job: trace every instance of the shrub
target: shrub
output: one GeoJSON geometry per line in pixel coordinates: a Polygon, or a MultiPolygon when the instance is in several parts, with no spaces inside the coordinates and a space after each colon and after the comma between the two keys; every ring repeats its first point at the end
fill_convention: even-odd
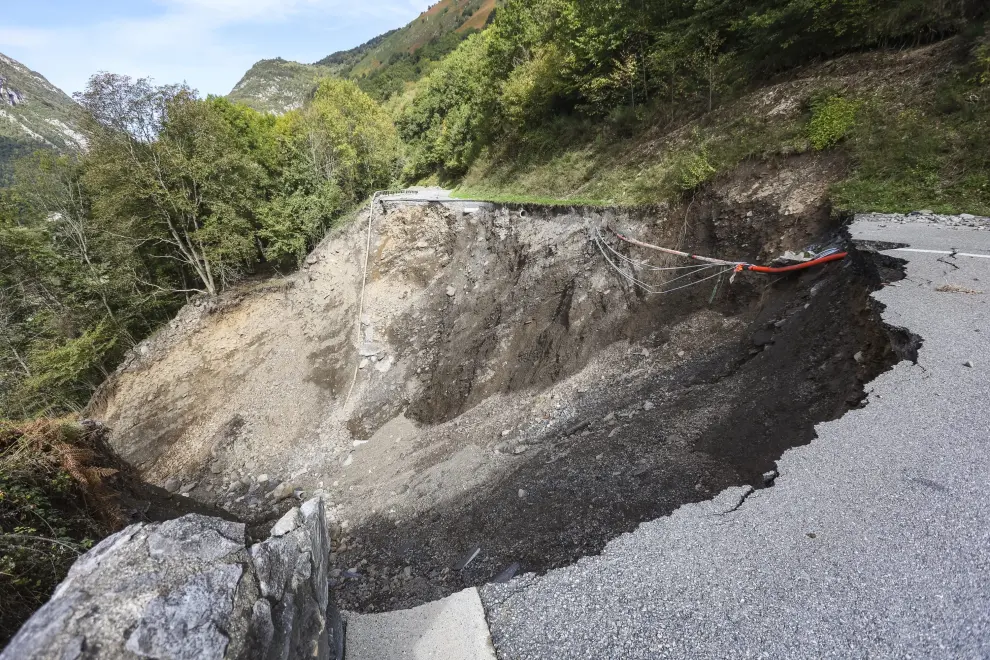
{"type": "Polygon", "coordinates": [[[706,147],[702,146],[697,150],[684,153],[675,158],[670,171],[669,178],[676,190],[683,192],[694,190],[717,174],[718,170],[712,161],[706,147]]]}
{"type": "Polygon", "coordinates": [[[0,420],[0,594],[0,646],[6,644],[24,621],[45,602],[76,559],[97,541],[120,527],[123,522],[115,487],[121,465],[108,447],[102,427],[85,426],[71,419],[41,419],[17,425],[0,420]]]}
{"type": "Polygon", "coordinates": [[[861,102],[844,98],[838,95],[824,95],[812,101],[812,116],[808,126],[808,137],[814,149],[821,151],[836,145],[848,134],[855,125],[861,102]]]}

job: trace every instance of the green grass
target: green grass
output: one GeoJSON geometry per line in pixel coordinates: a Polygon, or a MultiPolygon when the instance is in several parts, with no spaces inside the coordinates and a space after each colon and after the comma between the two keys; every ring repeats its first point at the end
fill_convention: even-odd
{"type": "Polygon", "coordinates": [[[987,89],[978,95],[967,85],[954,85],[950,82],[940,90],[939,97],[950,102],[941,106],[934,104],[892,110],[892,104],[881,99],[871,99],[844,147],[851,153],[855,164],[851,176],[833,188],[833,199],[838,208],[857,211],[904,212],[925,208],[948,214],[967,212],[980,215],[990,215],[990,102],[987,89]]]}
{"type": "Polygon", "coordinates": [[[511,204],[531,204],[545,206],[569,206],[602,207],[614,206],[616,204],[608,200],[595,199],[586,197],[556,197],[520,194],[486,190],[482,188],[471,188],[459,187],[452,191],[451,197],[457,199],[485,201],[494,203],[511,204]]]}
{"type": "Polygon", "coordinates": [[[650,114],[633,131],[607,124],[594,127],[564,120],[544,129],[543,135],[527,136],[527,143],[497,154],[489,154],[478,161],[460,183],[459,189],[502,201],[515,199],[552,200],[565,204],[578,200],[596,205],[640,206],[674,200],[737,166],[746,159],[767,159],[785,153],[795,153],[809,149],[802,122],[796,119],[767,119],[752,115],[743,108],[732,106],[693,121],[681,121],[671,133],[650,128],[666,120],[650,114]]]}

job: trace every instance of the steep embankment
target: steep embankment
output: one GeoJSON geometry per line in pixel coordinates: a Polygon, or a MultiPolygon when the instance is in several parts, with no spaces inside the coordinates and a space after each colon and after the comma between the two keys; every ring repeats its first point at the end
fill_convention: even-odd
{"type": "Polygon", "coordinates": [[[720,185],[742,164],[753,162],[775,163],[798,154],[829,153],[837,168],[823,182],[832,188],[831,200],[847,209],[908,212],[922,207],[951,212],[985,213],[990,207],[982,179],[987,170],[980,138],[987,124],[982,92],[971,85],[970,46],[959,37],[916,48],[860,52],[794,69],[709,112],[686,118],[666,109],[628,128],[603,122],[580,125],[559,121],[525,145],[510,145],[510,153],[494,148],[477,161],[461,182],[459,194],[496,199],[542,198],[636,205],[677,198],[703,181],[720,185]],[[828,104],[816,115],[815,104],[831,97],[845,103],[851,114],[843,121],[828,116],[828,104]],[[815,144],[824,121],[835,141],[815,144]]]}
{"type": "Polygon", "coordinates": [[[594,230],[610,224],[651,240],[733,258],[763,260],[836,234],[823,200],[832,161],[802,155],[781,164],[739,170],[728,186],[699,195],[690,205],[633,211],[459,206],[392,206],[375,217],[366,303],[360,315],[366,216],[336,232],[311,256],[303,273],[188,307],[169,327],[144,344],[99,393],[88,411],[115,428],[114,444],[150,480],[259,522],[278,514],[294,493],[322,491],[334,502],[336,579],[351,568],[339,590],[346,607],[369,610],[414,604],[490,578],[514,561],[527,570],[544,570],[599,551],[614,535],[734,484],[757,483],[785,448],[811,440],[815,422],[836,417],[862,399],[862,384],[899,358],[867,297],[882,277],[874,262],[862,257],[788,278],[718,278],[666,295],[649,296],[629,284],[604,258],[594,230]],[[465,570],[452,570],[455,561],[479,544],[483,549],[465,570]]]}

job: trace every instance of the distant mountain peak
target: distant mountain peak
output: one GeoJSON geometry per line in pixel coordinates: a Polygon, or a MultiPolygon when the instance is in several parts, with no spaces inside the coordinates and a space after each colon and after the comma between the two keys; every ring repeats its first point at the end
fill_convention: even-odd
{"type": "Polygon", "coordinates": [[[264,112],[280,114],[301,106],[322,78],[330,76],[364,81],[381,70],[387,68],[399,58],[415,55],[419,50],[456,35],[463,39],[472,31],[484,29],[497,4],[497,0],[441,0],[429,7],[407,26],[387,32],[349,50],[336,52],[311,65],[277,58],[261,60],[249,70],[227,97],[264,112]]]}
{"type": "Polygon", "coordinates": [[[86,141],[79,128],[83,114],[82,109],[69,96],[52,84],[43,76],[10,57],[0,53],[0,167],[13,158],[42,147],[62,152],[80,151],[86,148],[86,141]]]}

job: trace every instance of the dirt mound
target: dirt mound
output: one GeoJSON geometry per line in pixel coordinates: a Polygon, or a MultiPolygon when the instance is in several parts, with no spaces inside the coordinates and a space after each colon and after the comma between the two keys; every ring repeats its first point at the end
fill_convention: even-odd
{"type": "Polygon", "coordinates": [[[334,505],[339,593],[349,609],[373,610],[411,605],[490,578],[517,561],[523,570],[544,570],[601,550],[606,540],[690,501],[707,498],[729,485],[758,484],[783,450],[814,438],[813,424],[839,415],[862,399],[862,384],[901,357],[875,312],[868,295],[886,277],[872,258],[861,256],[805,274],[771,279],[745,275],[730,286],[720,279],[662,296],[647,295],[614,272],[593,238],[598,227],[617,226],[648,241],[757,262],[838,233],[822,201],[834,163],[801,156],[781,165],[744,168],[722,188],[675,209],[616,210],[485,207],[467,213],[463,204],[391,207],[376,220],[365,313],[359,320],[366,216],[328,238],[298,275],[185,311],[171,327],[143,346],[95,399],[91,411],[115,430],[114,445],[150,479],[260,523],[288,507],[292,496],[322,491],[334,505]],[[481,549],[466,568],[454,569],[480,545],[481,549]],[[356,367],[357,385],[347,397],[356,367]]]}

